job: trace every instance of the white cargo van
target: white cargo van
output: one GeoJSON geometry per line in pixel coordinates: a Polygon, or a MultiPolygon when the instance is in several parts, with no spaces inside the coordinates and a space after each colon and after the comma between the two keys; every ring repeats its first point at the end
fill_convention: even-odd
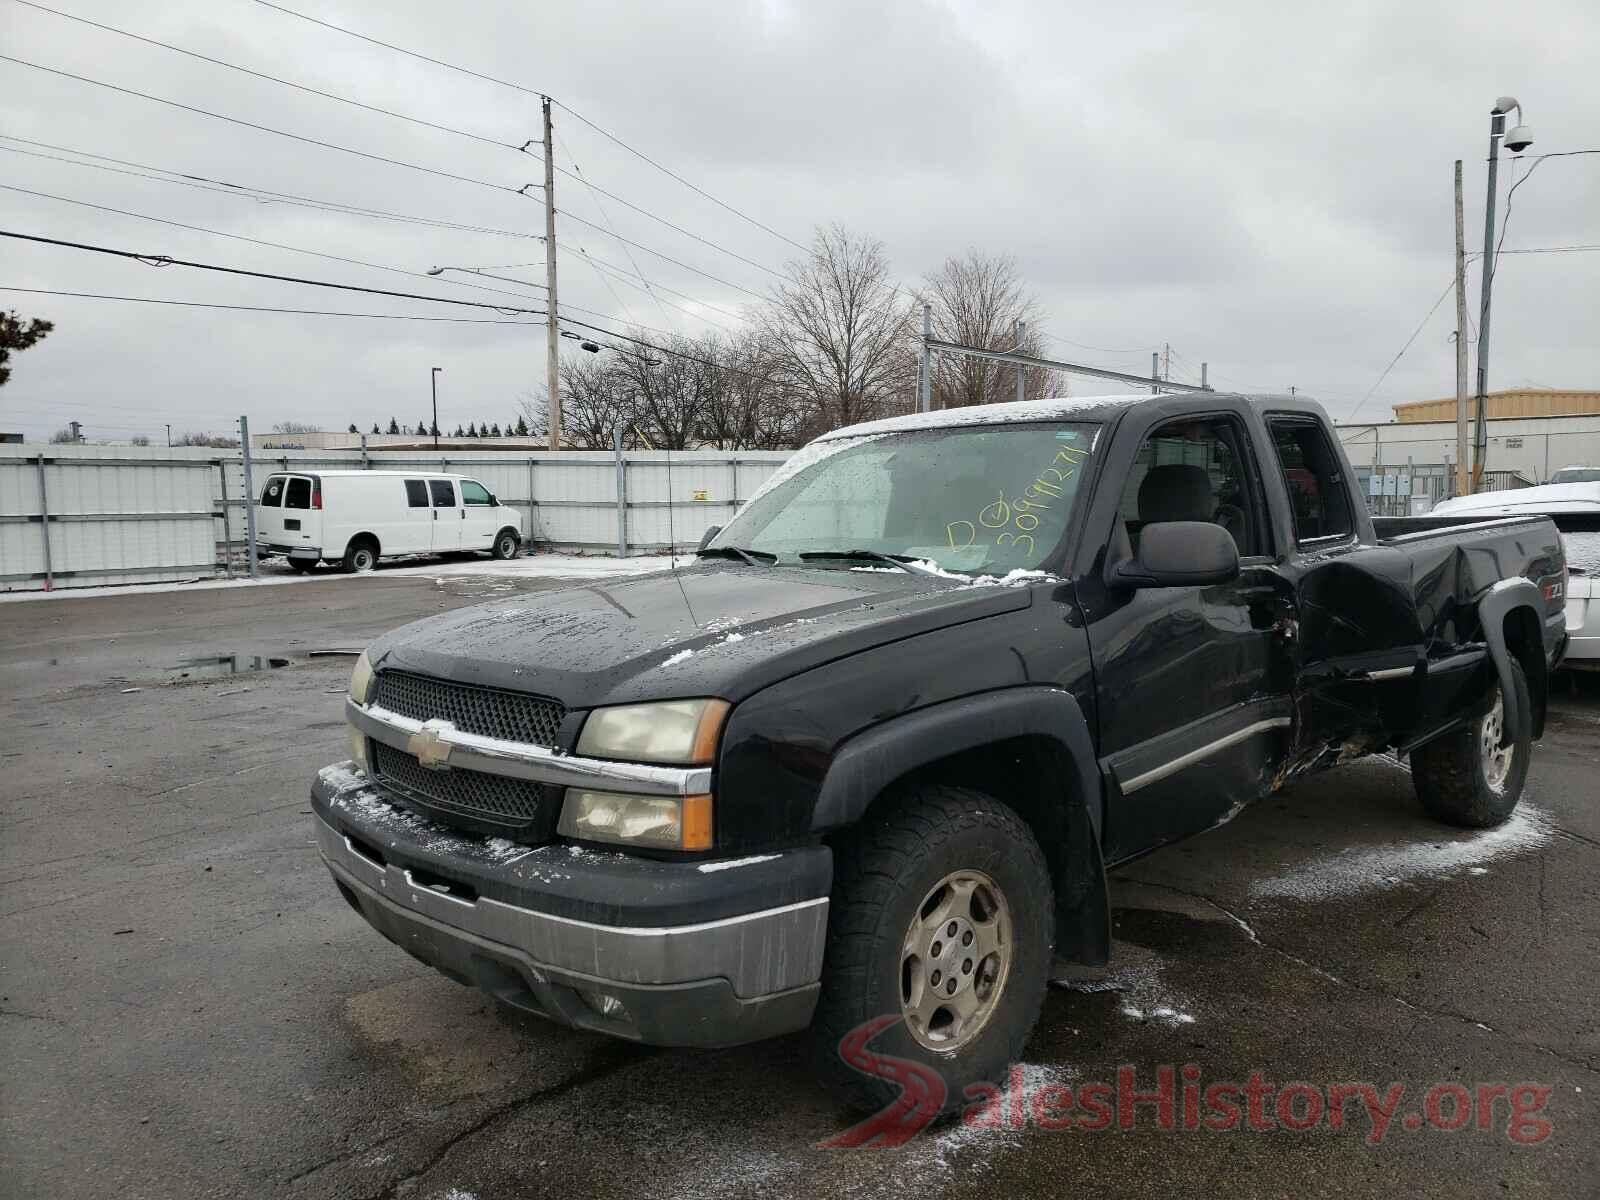
{"type": "Polygon", "coordinates": [[[482,551],[501,559],[515,557],[520,549],[519,517],[476,479],[442,473],[338,470],[334,471],[274,473],[266,477],[255,500],[257,553],[285,555],[293,568],[304,571],[323,561],[336,562],[349,572],[371,571],[381,556],[482,551]]]}

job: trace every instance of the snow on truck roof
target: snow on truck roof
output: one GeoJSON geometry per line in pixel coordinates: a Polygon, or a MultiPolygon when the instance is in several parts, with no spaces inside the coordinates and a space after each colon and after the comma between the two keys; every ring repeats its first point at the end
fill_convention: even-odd
{"type": "Polygon", "coordinates": [[[271,469],[267,474],[314,476],[320,478],[390,478],[399,479],[408,478],[472,479],[476,478],[456,473],[424,469],[410,470],[377,470],[298,468],[292,465],[286,470],[279,466],[271,469]]]}
{"type": "MultiPolygon", "coordinates": [[[[904,415],[852,425],[831,431],[814,440],[819,441],[939,428],[1056,420],[1101,421],[1120,411],[1142,404],[1174,400],[1184,393],[1141,393],[1097,396],[1046,398],[1030,401],[975,405],[904,415]]],[[[1295,402],[1288,397],[1266,396],[1242,397],[1234,392],[1202,393],[1209,399],[1245,399],[1252,403],[1270,402],[1298,409],[1305,405],[1304,401],[1295,402]]]]}

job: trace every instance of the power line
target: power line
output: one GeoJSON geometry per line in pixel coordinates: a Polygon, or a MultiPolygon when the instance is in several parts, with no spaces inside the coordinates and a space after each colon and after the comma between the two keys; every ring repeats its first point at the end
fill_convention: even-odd
{"type": "MultiPolygon", "coordinates": [[[[762,300],[767,299],[762,294],[690,265],[680,260],[637,242],[615,234],[601,226],[582,218],[576,216],[565,210],[561,210],[561,216],[604,234],[608,234],[618,241],[680,267],[702,277],[732,289],[762,300]]],[[[267,0],[257,0],[259,4],[267,0]]]]}
{"type": "Polygon", "coordinates": [[[1353,421],[1354,417],[1371,397],[1403,355],[1415,341],[1445,298],[1454,289],[1455,283],[1453,278],[1431,307],[1423,319],[1362,399],[1346,417],[1345,421],[1353,421]]]}
{"type": "Polygon", "coordinates": [[[270,127],[96,79],[6,55],[0,54],[0,60],[169,106],[177,109],[308,144],[439,177],[446,178],[524,197],[527,188],[537,186],[531,183],[518,188],[466,176],[380,155],[270,127]]]}
{"type": "Polygon", "coordinates": [[[269,203],[278,203],[347,215],[428,226],[459,231],[543,241],[541,237],[529,233],[468,224],[324,200],[271,190],[148,165],[0,133],[0,138],[95,159],[101,162],[83,162],[8,146],[0,146],[2,151],[138,178],[269,203]],[[142,170],[123,170],[103,163],[115,163],[125,167],[138,167],[142,170]]]}
{"type": "MultiPolygon", "coordinates": [[[[474,78],[542,98],[545,94],[529,87],[477,71],[366,35],[348,27],[329,22],[266,0],[256,0],[260,5],[362,41],[474,78]]],[[[802,251],[808,251],[807,247],[712,195],[620,139],[567,105],[551,98],[553,102],[579,121],[668,176],[733,214],[802,251]]]]}
{"type": "Polygon", "coordinates": [[[517,145],[365,103],[351,98],[248,68],[175,45],[49,7],[31,0],[14,0],[19,4],[69,20],[257,78],[376,113],[479,142],[515,151],[522,149],[517,145]]]}
{"type": "MultiPolygon", "coordinates": [[[[425,279],[433,277],[426,273],[327,253],[296,246],[226,232],[159,217],[10,185],[0,184],[0,189],[57,201],[109,213],[116,214],[274,249],[284,250],[361,267],[425,279]]],[[[519,294],[502,289],[450,279],[442,279],[443,284],[514,296],[519,294]]]]}
{"type": "MultiPolygon", "coordinates": [[[[615,227],[606,208],[598,198],[597,191],[583,175],[581,168],[567,146],[564,139],[557,133],[557,138],[563,151],[573,163],[578,177],[589,189],[591,197],[613,235],[615,236],[615,227]]],[[[624,245],[624,251],[628,256],[634,271],[641,284],[643,284],[646,292],[657,305],[665,319],[666,313],[658,298],[650,291],[649,282],[638,268],[637,263],[633,259],[631,250],[624,245]]],[[[610,282],[591,261],[590,264],[624,312],[631,320],[632,316],[610,282]]],[[[550,152],[554,154],[554,147],[551,147],[550,152]]],[[[580,244],[580,251],[583,249],[580,244]]]]}
{"type": "Polygon", "coordinates": [[[393,314],[301,309],[282,307],[199,302],[108,294],[22,287],[0,284],[0,291],[139,303],[179,307],[369,319],[401,320],[442,323],[535,326],[541,322],[504,319],[426,316],[406,314],[393,314]]]}
{"type": "Polygon", "coordinates": [[[543,97],[543,93],[530,88],[469,69],[360,33],[350,28],[320,19],[266,0],[255,0],[259,4],[283,13],[392,51],[399,53],[485,81],[513,89],[529,95],[543,97]]]}
{"type": "Polygon", "coordinates": [[[243,269],[130,251],[4,230],[0,230],[0,237],[87,251],[133,260],[153,267],[181,266],[227,274],[347,291],[486,309],[504,314],[547,316],[545,311],[511,307],[461,299],[395,291],[243,269]]]}
{"type": "Polygon", "coordinates": [[[555,104],[580,122],[669,177],[720,207],[803,252],[809,253],[811,248],[793,239],[716,197],[650,157],[560,101],[552,100],[555,104]]]}

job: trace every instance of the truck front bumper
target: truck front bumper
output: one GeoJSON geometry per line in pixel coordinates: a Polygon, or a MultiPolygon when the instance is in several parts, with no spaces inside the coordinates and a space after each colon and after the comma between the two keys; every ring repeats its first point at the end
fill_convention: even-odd
{"type": "Polygon", "coordinates": [[[373,927],[416,958],[464,984],[482,989],[509,1005],[563,1024],[657,1045],[713,1047],[747,1043],[806,1027],[815,1007],[826,932],[832,853],[813,845],[704,872],[705,863],[656,861],[564,844],[525,847],[473,838],[391,805],[352,762],[320,771],[312,787],[314,825],[320,851],[343,896],[373,927]]]}

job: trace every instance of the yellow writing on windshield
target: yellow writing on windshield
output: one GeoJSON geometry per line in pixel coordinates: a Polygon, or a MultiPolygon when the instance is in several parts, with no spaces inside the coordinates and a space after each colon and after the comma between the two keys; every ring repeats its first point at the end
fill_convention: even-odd
{"type": "Polygon", "coordinates": [[[1050,466],[1046,467],[1016,495],[1008,500],[1004,489],[998,490],[996,499],[979,510],[974,519],[960,519],[946,523],[948,547],[955,551],[975,546],[979,528],[997,531],[995,545],[1013,547],[1026,543],[1025,554],[1035,554],[1035,540],[1032,534],[1040,525],[1038,513],[1049,511],[1051,502],[1065,496],[1064,484],[1074,475],[1077,465],[1089,458],[1086,452],[1064,447],[1057,449],[1050,466]]]}

